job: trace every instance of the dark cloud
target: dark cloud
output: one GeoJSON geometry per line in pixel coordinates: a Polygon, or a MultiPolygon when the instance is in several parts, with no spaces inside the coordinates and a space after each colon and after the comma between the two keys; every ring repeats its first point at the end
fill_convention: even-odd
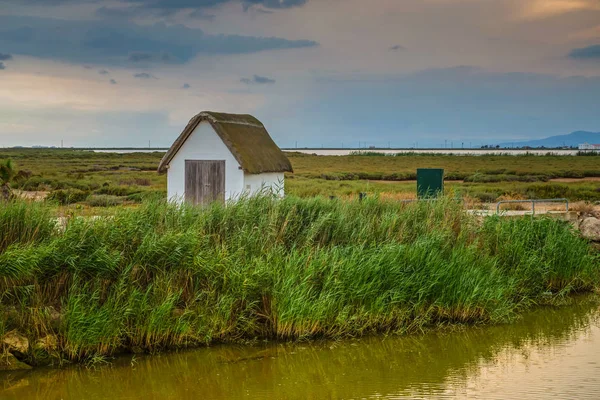
{"type": "Polygon", "coordinates": [[[167,11],[175,11],[185,9],[196,9],[209,8],[221,5],[222,4],[232,2],[229,0],[122,0],[123,3],[128,3],[140,9],[150,9],[167,11]]]}
{"type": "Polygon", "coordinates": [[[400,45],[394,45],[390,47],[389,46],[389,51],[399,51],[407,49],[404,46],[400,45]]]}
{"type": "Polygon", "coordinates": [[[307,0],[124,0],[124,2],[133,4],[139,7],[154,9],[167,10],[195,9],[212,8],[228,3],[241,3],[245,9],[258,5],[266,8],[279,9],[283,9],[301,6],[307,3],[307,0]]]}
{"type": "Polygon", "coordinates": [[[154,75],[144,72],[140,73],[137,73],[133,75],[135,78],[146,79],[159,79],[154,76],[154,75]]]}
{"type": "Polygon", "coordinates": [[[99,17],[110,19],[129,19],[135,17],[139,15],[141,10],[137,7],[108,7],[104,6],[99,8],[94,13],[99,17]]]}
{"type": "Polygon", "coordinates": [[[10,52],[45,58],[87,63],[126,64],[132,54],[153,54],[163,62],[167,56],[169,62],[184,63],[200,54],[214,55],[219,54],[244,54],[270,50],[301,48],[317,46],[316,42],[309,40],[290,40],[274,37],[259,37],[221,34],[217,35],[207,34],[200,29],[189,28],[182,25],[166,25],[162,23],[142,26],[127,21],[119,20],[109,22],[101,20],[94,21],[58,20],[46,18],[7,16],[0,15],[0,47],[10,52]]]}
{"type": "Polygon", "coordinates": [[[109,83],[114,85],[117,84],[117,81],[114,79],[110,79],[109,83]]]}
{"type": "Polygon", "coordinates": [[[273,84],[276,82],[275,80],[270,78],[257,75],[253,75],[253,77],[251,78],[244,78],[240,79],[240,82],[247,84],[273,84]]]}
{"type": "MultiPolygon", "coordinates": [[[[121,3],[130,4],[139,7],[161,9],[196,9],[216,7],[228,3],[239,3],[247,7],[254,5],[260,5],[264,7],[276,9],[282,9],[302,6],[308,2],[308,0],[120,0],[121,3]]],[[[98,0],[4,0],[10,3],[43,6],[54,6],[87,3],[93,4],[102,2],[98,0]]]]}
{"type": "Polygon", "coordinates": [[[137,63],[163,62],[167,63],[170,62],[174,62],[177,60],[173,56],[168,53],[134,52],[129,55],[128,59],[130,62],[137,63]]]}
{"type": "Polygon", "coordinates": [[[261,8],[257,8],[256,7],[255,12],[263,14],[271,14],[275,13],[273,11],[261,8]]]}
{"type": "Polygon", "coordinates": [[[600,45],[594,45],[586,47],[574,49],[569,53],[569,57],[575,59],[587,59],[600,60],[600,45]]]}
{"type": "Polygon", "coordinates": [[[244,6],[246,10],[249,6],[258,5],[262,6],[266,8],[279,9],[283,9],[302,6],[306,4],[308,0],[246,0],[241,2],[245,5],[244,6]]]}
{"type": "Polygon", "coordinates": [[[183,89],[187,89],[191,88],[191,85],[187,83],[184,83],[182,87],[183,89]]]}
{"type": "Polygon", "coordinates": [[[106,69],[102,69],[97,72],[102,75],[106,75],[109,74],[109,71],[105,70],[106,69]]]}
{"type": "Polygon", "coordinates": [[[129,61],[136,62],[151,61],[153,58],[153,54],[149,53],[141,52],[134,52],[136,53],[131,53],[128,58],[129,61]]]}
{"type": "Polygon", "coordinates": [[[204,10],[200,9],[195,9],[197,10],[194,10],[188,14],[188,17],[200,20],[211,21],[215,21],[213,20],[217,17],[216,16],[212,14],[207,14],[204,10]]]}
{"type": "Polygon", "coordinates": [[[264,84],[275,83],[275,81],[276,80],[265,77],[254,75],[253,80],[254,78],[254,82],[261,84],[264,84]]]}
{"type": "Polygon", "coordinates": [[[4,63],[2,62],[0,62],[0,70],[4,70],[6,68],[4,63]]]}
{"type": "Polygon", "coordinates": [[[45,6],[55,6],[66,5],[76,3],[94,3],[99,1],[97,0],[3,0],[8,3],[12,3],[24,5],[45,6]]]}
{"type": "Polygon", "coordinates": [[[10,54],[0,53],[0,61],[5,61],[10,60],[14,57],[10,54]]]}
{"type": "MultiPolygon", "coordinates": [[[[192,11],[187,15],[193,18],[212,21],[216,17],[212,14],[205,13],[205,9],[213,9],[226,4],[236,3],[241,4],[245,11],[253,7],[258,11],[270,12],[267,9],[285,9],[302,6],[307,3],[307,0],[120,0],[125,5],[121,6],[114,5],[110,6],[102,6],[96,10],[96,15],[106,18],[124,18],[128,19],[139,16],[150,15],[166,17],[170,16],[180,11],[185,10],[192,11]]],[[[41,2],[43,0],[33,0],[41,2]]]]}

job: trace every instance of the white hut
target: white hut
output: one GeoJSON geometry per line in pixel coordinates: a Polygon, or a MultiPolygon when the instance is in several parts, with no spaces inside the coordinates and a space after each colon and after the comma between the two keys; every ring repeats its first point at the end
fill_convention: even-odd
{"type": "Polygon", "coordinates": [[[185,201],[194,204],[205,204],[215,201],[230,200],[242,194],[252,195],[264,190],[270,190],[279,195],[283,195],[284,172],[292,172],[292,167],[286,156],[274,142],[261,122],[251,115],[228,114],[204,111],[194,116],[160,162],[158,172],[167,174],[167,186],[168,198],[174,201],[185,201]]]}

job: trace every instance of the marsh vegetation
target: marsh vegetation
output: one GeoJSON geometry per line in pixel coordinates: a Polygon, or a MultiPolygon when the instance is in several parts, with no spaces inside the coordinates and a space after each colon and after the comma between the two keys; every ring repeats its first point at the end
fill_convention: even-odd
{"type": "MultiPolygon", "coordinates": [[[[508,198],[520,199],[565,197],[571,200],[600,201],[600,157],[561,156],[557,155],[499,155],[465,156],[437,154],[400,153],[394,156],[364,154],[344,156],[320,156],[287,152],[295,173],[286,175],[286,193],[300,197],[328,196],[349,197],[364,193],[398,199],[415,197],[416,168],[445,168],[446,187],[456,195],[486,203],[508,198]]],[[[163,153],[96,153],[91,151],[52,149],[0,149],[0,161],[11,159],[15,174],[10,177],[10,184],[14,191],[28,198],[47,198],[60,205],[78,204],[92,207],[107,206],[137,204],[147,198],[164,197],[166,192],[166,177],[155,172],[163,153]]]]}
{"type": "Polygon", "coordinates": [[[178,207],[161,201],[145,202],[136,208],[118,207],[109,218],[68,218],[58,227],[51,208],[43,203],[8,202],[0,208],[0,335],[15,330],[25,335],[33,345],[25,356],[28,362],[95,361],[122,351],[156,351],[166,348],[241,341],[349,337],[379,332],[396,333],[414,332],[450,324],[478,324],[510,321],[528,308],[541,303],[551,303],[570,294],[598,289],[600,274],[599,255],[564,222],[545,218],[504,219],[491,217],[482,222],[463,212],[462,206],[449,198],[435,203],[403,204],[373,197],[363,201],[289,197],[279,201],[266,196],[251,198],[227,205],[215,204],[208,208],[178,207]]]}

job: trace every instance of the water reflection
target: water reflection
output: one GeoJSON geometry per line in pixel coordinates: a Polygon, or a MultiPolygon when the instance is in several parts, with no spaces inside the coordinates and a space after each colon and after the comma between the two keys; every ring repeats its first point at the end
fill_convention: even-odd
{"type": "Polygon", "coordinates": [[[194,398],[219,399],[246,398],[256,399],[271,398],[283,399],[368,398],[477,396],[482,397],[525,397],[530,394],[546,397],[550,394],[567,394],[575,391],[578,398],[596,396],[600,391],[600,382],[586,377],[600,376],[600,359],[594,364],[596,357],[600,358],[600,313],[596,299],[587,299],[570,306],[538,309],[512,325],[463,329],[449,333],[430,333],[420,336],[382,338],[378,337],[332,342],[251,346],[223,346],[148,357],[121,357],[111,366],[93,369],[78,367],[63,369],[41,369],[26,373],[0,376],[4,389],[0,394],[1,399],[107,399],[171,399],[194,398]],[[554,381],[559,387],[544,378],[556,376],[561,378],[554,381]]]}

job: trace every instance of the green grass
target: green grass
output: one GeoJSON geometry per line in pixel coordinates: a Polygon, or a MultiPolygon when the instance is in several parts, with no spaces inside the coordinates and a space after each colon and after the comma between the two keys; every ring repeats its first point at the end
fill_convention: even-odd
{"type": "MultiPolygon", "coordinates": [[[[444,168],[446,185],[454,193],[492,203],[502,196],[525,198],[567,197],[571,200],[600,201],[600,181],[576,180],[580,178],[600,178],[600,167],[596,156],[564,156],[506,155],[466,156],[457,155],[405,153],[389,156],[367,152],[346,156],[320,156],[290,152],[288,156],[294,168],[294,174],[286,174],[286,193],[301,197],[324,196],[348,196],[363,192],[373,195],[380,194],[398,198],[414,198],[416,191],[416,168],[444,168]],[[559,178],[574,178],[569,182],[551,181],[559,178]]],[[[11,159],[19,172],[11,184],[12,188],[30,191],[48,191],[56,204],[65,205],[75,204],[106,205],[139,203],[146,197],[166,196],[166,176],[157,174],[156,169],[163,153],[96,153],[89,151],[66,149],[0,149],[0,160],[11,159]]]]}
{"type": "Polygon", "coordinates": [[[561,178],[600,177],[600,166],[596,157],[584,157],[560,155],[546,155],[542,156],[532,155],[484,155],[478,156],[462,155],[400,153],[396,156],[377,156],[367,153],[363,155],[333,156],[320,156],[298,153],[288,153],[293,165],[296,175],[313,178],[330,177],[335,180],[337,174],[364,174],[370,176],[370,179],[380,179],[392,174],[408,175],[415,174],[417,168],[444,168],[447,176],[453,179],[464,179],[475,174],[489,175],[522,176],[540,176],[548,179],[561,178]]]}
{"type": "MultiPolygon", "coordinates": [[[[4,331],[15,329],[26,334],[32,343],[49,333],[57,335],[59,357],[76,361],[101,359],[120,351],[138,348],[151,352],[166,348],[232,341],[355,336],[378,332],[412,332],[448,323],[495,323],[508,321],[533,304],[599,287],[600,269],[598,255],[563,222],[544,218],[509,220],[488,217],[483,224],[464,213],[461,206],[448,198],[436,203],[401,204],[371,197],[362,202],[290,197],[280,200],[259,196],[228,205],[215,204],[208,208],[176,207],[160,201],[146,202],[136,208],[117,207],[111,216],[103,218],[72,217],[61,227],[54,222],[46,204],[5,203],[0,213],[3,238],[0,249],[0,325],[4,331]],[[60,318],[52,317],[52,310],[59,310],[60,318]]],[[[31,362],[42,362],[49,356],[38,350],[29,355],[31,362]]]]}
{"type": "Polygon", "coordinates": [[[11,184],[12,188],[29,191],[42,191],[51,192],[51,198],[61,205],[83,202],[91,195],[107,195],[122,197],[124,201],[131,196],[166,194],[166,177],[155,172],[164,152],[118,154],[114,153],[96,153],[91,151],[67,149],[0,149],[0,160],[11,159],[19,172],[11,184]]]}
{"type": "MultiPolygon", "coordinates": [[[[530,199],[566,198],[573,200],[596,201],[600,200],[600,182],[585,181],[564,183],[557,182],[539,183],[512,182],[490,183],[480,183],[445,181],[445,188],[447,193],[459,196],[469,196],[484,202],[496,202],[502,196],[530,199]]],[[[306,178],[298,176],[293,176],[286,179],[286,192],[302,197],[325,196],[333,195],[338,196],[355,196],[362,191],[370,196],[378,195],[392,199],[416,198],[416,181],[408,181],[392,182],[359,180],[353,181],[336,181],[306,178]]]]}
{"type": "Polygon", "coordinates": [[[403,153],[389,156],[364,152],[346,156],[320,156],[297,153],[288,153],[295,172],[286,179],[286,192],[305,197],[320,195],[346,196],[362,192],[373,194],[387,194],[392,197],[409,198],[416,195],[416,168],[441,168],[445,170],[446,187],[461,195],[467,195],[488,202],[494,202],[501,196],[513,196],[527,198],[543,198],[566,197],[571,200],[600,201],[600,182],[576,179],[600,177],[600,168],[596,157],[563,156],[547,155],[496,155],[470,156],[435,154],[403,153]],[[560,178],[574,178],[573,182],[552,182],[560,178]]]}

